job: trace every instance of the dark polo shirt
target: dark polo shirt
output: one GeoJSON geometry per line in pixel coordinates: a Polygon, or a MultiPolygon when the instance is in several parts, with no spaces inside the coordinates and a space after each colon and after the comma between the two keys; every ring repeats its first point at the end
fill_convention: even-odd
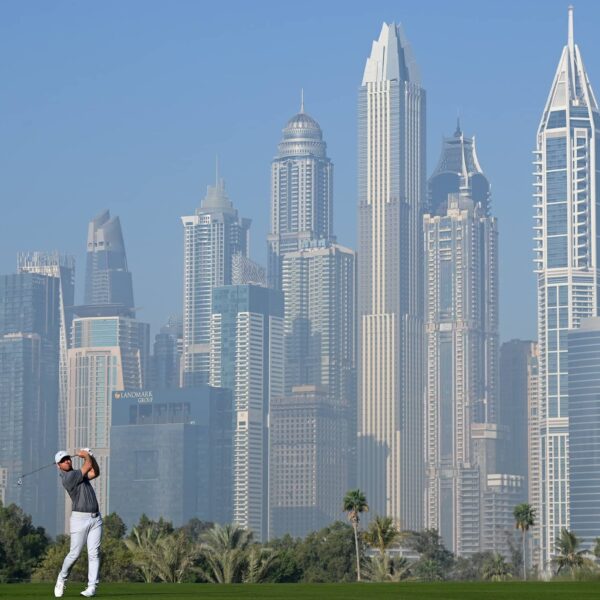
{"type": "Polygon", "coordinates": [[[99,508],[95,492],[89,480],[83,474],[81,470],[73,470],[69,471],[60,471],[60,476],[62,480],[62,485],[69,495],[72,501],[72,511],[80,512],[95,513],[99,512],[99,508]]]}

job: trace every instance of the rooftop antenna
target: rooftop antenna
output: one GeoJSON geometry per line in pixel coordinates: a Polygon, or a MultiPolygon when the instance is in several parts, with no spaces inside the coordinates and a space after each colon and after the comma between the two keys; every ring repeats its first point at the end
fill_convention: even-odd
{"type": "Polygon", "coordinates": [[[574,9],[573,5],[569,5],[568,10],[568,46],[572,51],[574,47],[574,36],[573,17],[574,9]]]}
{"type": "Polygon", "coordinates": [[[462,133],[460,122],[460,111],[461,110],[457,109],[457,117],[456,126],[455,137],[459,137],[463,134],[462,133]]]}
{"type": "Polygon", "coordinates": [[[304,91],[302,87],[301,89],[301,104],[300,113],[304,113],[304,91]]]}

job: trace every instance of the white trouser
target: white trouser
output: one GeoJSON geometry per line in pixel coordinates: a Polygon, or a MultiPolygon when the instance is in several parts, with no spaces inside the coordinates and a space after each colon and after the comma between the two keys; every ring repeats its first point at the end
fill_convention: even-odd
{"type": "Polygon", "coordinates": [[[58,577],[59,581],[65,582],[69,575],[71,568],[80,555],[87,541],[88,559],[88,586],[92,587],[96,587],[98,583],[98,579],[100,563],[100,546],[102,534],[102,519],[100,515],[93,517],[92,513],[72,512],[70,519],[70,550],[64,560],[61,572],[58,577]]]}

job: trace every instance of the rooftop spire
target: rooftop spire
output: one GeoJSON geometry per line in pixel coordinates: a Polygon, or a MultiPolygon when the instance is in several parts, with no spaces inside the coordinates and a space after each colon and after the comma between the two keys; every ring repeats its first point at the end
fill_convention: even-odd
{"type": "Polygon", "coordinates": [[[573,5],[569,5],[568,10],[568,46],[571,51],[574,47],[574,36],[573,19],[573,15],[574,9],[573,5]]]}
{"type": "Polygon", "coordinates": [[[460,122],[460,115],[458,111],[457,114],[457,120],[456,129],[454,135],[456,137],[460,137],[462,136],[462,132],[460,122]]]}
{"type": "Polygon", "coordinates": [[[215,183],[217,187],[219,184],[219,161],[218,154],[216,154],[215,157],[215,183]]]}
{"type": "Polygon", "coordinates": [[[302,87],[301,89],[301,102],[300,113],[304,114],[304,91],[302,87]]]}

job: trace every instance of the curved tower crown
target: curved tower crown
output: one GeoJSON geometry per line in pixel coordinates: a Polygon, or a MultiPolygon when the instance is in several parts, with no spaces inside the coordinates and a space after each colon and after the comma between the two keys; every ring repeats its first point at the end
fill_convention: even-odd
{"type": "Polygon", "coordinates": [[[320,157],[326,157],[326,144],[323,140],[322,131],[317,121],[304,112],[304,103],[302,99],[300,112],[290,118],[283,130],[283,140],[278,146],[278,157],[282,157],[309,155],[320,157]]]}
{"type": "Polygon", "coordinates": [[[441,214],[445,211],[449,194],[456,193],[464,189],[469,189],[472,200],[476,204],[480,204],[485,214],[489,215],[491,188],[490,184],[479,163],[476,151],[475,138],[465,137],[460,127],[460,122],[457,122],[457,128],[453,136],[449,138],[444,138],[442,152],[437,166],[429,179],[428,185],[429,197],[429,209],[432,214],[441,214]]]}

